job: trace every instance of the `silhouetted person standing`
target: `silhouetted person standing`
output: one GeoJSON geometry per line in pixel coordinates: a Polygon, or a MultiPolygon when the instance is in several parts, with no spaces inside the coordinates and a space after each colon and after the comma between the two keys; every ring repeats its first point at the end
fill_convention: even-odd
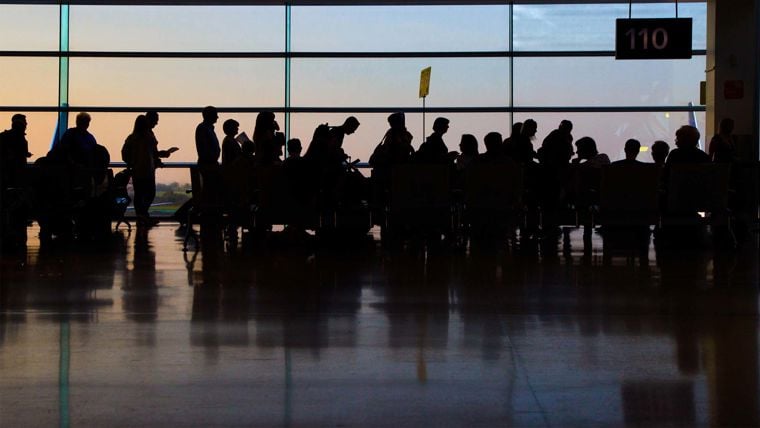
{"type": "Polygon", "coordinates": [[[639,141],[635,139],[628,139],[625,143],[624,147],[625,159],[613,162],[614,165],[638,165],[643,163],[636,159],[640,151],[641,145],[639,141]]]}
{"type": "MultiPolygon", "coordinates": [[[[275,134],[280,129],[275,119],[275,113],[268,111],[262,111],[257,116],[252,139],[255,144],[256,156],[255,154],[257,164],[263,166],[270,166],[279,163],[279,156],[281,148],[275,134]]],[[[283,136],[282,141],[283,146],[285,142],[283,136]]]]}
{"type": "Polygon", "coordinates": [[[156,190],[156,181],[155,172],[157,168],[162,166],[161,158],[167,158],[179,148],[175,147],[162,151],[158,150],[158,143],[153,130],[158,123],[159,117],[157,111],[148,111],[145,115],[141,115],[136,118],[132,134],[128,136],[122,149],[122,158],[131,171],[134,193],[134,205],[138,225],[145,226],[153,226],[159,222],[155,219],[150,218],[149,209],[155,198],[156,190]]]}
{"type": "Polygon", "coordinates": [[[569,162],[573,155],[573,148],[572,146],[573,138],[571,133],[573,128],[572,122],[568,120],[562,120],[558,128],[554,130],[544,139],[539,155],[542,164],[552,167],[565,167],[569,162]]]}
{"type": "Polygon", "coordinates": [[[521,131],[523,126],[522,121],[513,123],[511,132],[510,136],[503,141],[503,153],[510,158],[514,159],[514,154],[513,156],[515,142],[520,138],[521,131]]]}
{"type": "Polygon", "coordinates": [[[532,119],[528,119],[523,122],[520,135],[516,140],[513,136],[512,145],[512,155],[514,160],[519,163],[524,164],[532,163],[536,155],[532,142],[535,138],[537,130],[537,123],[532,119]]]}
{"type": "Polygon", "coordinates": [[[336,156],[345,158],[345,154],[343,148],[344,136],[354,134],[360,125],[360,123],[356,117],[351,116],[346,119],[342,125],[330,128],[330,132],[329,145],[328,149],[332,152],[334,152],[336,156]]]}
{"type": "Polygon", "coordinates": [[[20,203],[23,197],[23,193],[26,182],[24,175],[26,166],[26,159],[32,155],[28,152],[28,143],[25,137],[27,124],[25,115],[16,114],[11,117],[11,129],[0,133],[0,249],[21,249],[25,247],[26,241],[26,211],[20,203]]]}
{"type": "Polygon", "coordinates": [[[421,146],[416,153],[415,160],[420,163],[431,164],[451,164],[451,160],[449,154],[448,149],[443,140],[443,135],[448,131],[450,122],[448,118],[439,117],[435,119],[433,126],[433,132],[421,146]]]}
{"type": "Polygon", "coordinates": [[[732,163],[735,161],[736,153],[736,143],[733,135],[734,125],[734,121],[728,117],[721,120],[719,127],[719,133],[714,136],[711,140],[708,149],[708,154],[713,162],[723,162],[732,163]]]}
{"type": "Polygon", "coordinates": [[[157,111],[153,110],[148,110],[145,115],[148,122],[149,132],[151,138],[153,142],[154,149],[153,152],[157,168],[162,166],[160,159],[170,157],[171,154],[179,150],[180,149],[176,147],[172,147],[166,150],[158,150],[158,142],[154,132],[154,130],[159,122],[159,115],[157,111]]]}
{"type": "Polygon", "coordinates": [[[11,128],[0,133],[0,182],[2,185],[2,189],[18,186],[22,184],[23,176],[23,171],[26,167],[27,159],[32,156],[28,151],[28,143],[25,136],[27,125],[26,116],[22,114],[14,114],[11,119],[11,128]]]}
{"type": "Polygon", "coordinates": [[[203,122],[196,127],[195,136],[195,141],[198,158],[197,162],[199,166],[218,165],[218,161],[220,156],[221,150],[217,136],[214,129],[214,125],[218,119],[218,113],[216,108],[212,106],[206,106],[202,112],[203,122]]]}
{"type": "Polygon", "coordinates": [[[226,167],[232,164],[238,157],[242,155],[242,147],[235,137],[238,133],[239,129],[239,122],[233,119],[228,119],[223,124],[223,131],[225,135],[222,144],[222,166],[226,167]]]}
{"type": "Polygon", "coordinates": [[[391,128],[385,134],[379,145],[375,149],[369,161],[370,164],[375,168],[387,169],[396,164],[408,162],[414,153],[414,150],[411,143],[413,138],[411,134],[407,131],[405,124],[405,116],[403,112],[397,112],[390,115],[387,120],[391,128]]]}

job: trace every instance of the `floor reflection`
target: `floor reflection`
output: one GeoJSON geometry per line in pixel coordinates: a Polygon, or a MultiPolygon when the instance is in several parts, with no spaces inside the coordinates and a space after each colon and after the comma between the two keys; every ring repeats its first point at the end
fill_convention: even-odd
{"type": "Polygon", "coordinates": [[[299,247],[257,245],[227,248],[218,233],[202,233],[198,252],[180,252],[182,233],[163,225],[154,229],[115,233],[113,241],[96,247],[42,248],[32,238],[27,253],[0,258],[0,413],[10,426],[63,424],[80,425],[413,425],[417,426],[682,425],[752,426],[760,424],[758,356],[758,252],[750,246],[731,252],[705,247],[670,250],[647,240],[645,248],[570,229],[553,240],[519,242],[519,238],[499,246],[475,247],[465,252],[446,248],[402,248],[390,252],[372,240],[351,248],[320,246],[311,242],[299,247]]]}

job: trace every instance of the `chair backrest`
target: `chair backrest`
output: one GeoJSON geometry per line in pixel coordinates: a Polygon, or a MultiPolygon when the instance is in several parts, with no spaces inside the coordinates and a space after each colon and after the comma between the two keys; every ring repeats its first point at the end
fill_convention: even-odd
{"type": "Polygon", "coordinates": [[[268,220],[273,224],[287,224],[298,214],[299,206],[293,196],[284,170],[282,166],[267,166],[265,167],[258,167],[255,171],[255,186],[258,191],[258,208],[266,215],[268,220]]]}
{"type": "Polygon", "coordinates": [[[600,212],[607,213],[642,213],[657,214],[659,210],[659,185],[661,178],[661,168],[653,164],[643,164],[639,165],[611,165],[603,167],[601,171],[599,206],[600,212]]]}
{"type": "Polygon", "coordinates": [[[716,212],[723,210],[727,207],[730,173],[730,165],[718,163],[704,163],[700,164],[675,164],[669,166],[667,190],[668,190],[668,211],[693,211],[716,212]]]}
{"type": "Polygon", "coordinates": [[[499,164],[483,163],[470,165],[465,172],[465,181],[464,196],[465,206],[469,209],[485,209],[495,211],[516,210],[522,206],[523,186],[523,171],[521,166],[513,162],[499,164]]]}
{"type": "Polygon", "coordinates": [[[445,165],[420,165],[410,164],[408,165],[398,165],[394,167],[391,173],[390,204],[391,211],[410,211],[424,209],[437,209],[450,206],[450,168],[445,165]]]}
{"type": "Polygon", "coordinates": [[[194,207],[200,208],[202,205],[202,196],[204,188],[204,181],[199,169],[197,166],[190,166],[191,190],[191,202],[194,207]]]}

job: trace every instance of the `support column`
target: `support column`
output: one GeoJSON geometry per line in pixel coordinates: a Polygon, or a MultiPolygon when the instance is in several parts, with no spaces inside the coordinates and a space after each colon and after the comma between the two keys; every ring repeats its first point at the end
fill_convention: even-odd
{"type": "MultiPolygon", "coordinates": [[[[291,100],[291,59],[290,55],[291,49],[291,20],[292,6],[290,1],[285,2],[285,38],[285,83],[285,97],[284,101],[285,107],[284,132],[286,136],[286,141],[290,139],[290,132],[291,116],[290,112],[291,100]]],[[[287,156],[287,149],[285,152],[285,156],[287,156]]]]}
{"type": "Polygon", "coordinates": [[[68,128],[69,85],[69,57],[63,54],[69,52],[69,11],[70,7],[67,1],[61,1],[59,15],[59,54],[59,85],[58,106],[59,110],[56,134],[54,138],[53,144],[60,140],[63,134],[68,128]]]}
{"type": "Polygon", "coordinates": [[[724,118],[732,118],[735,122],[735,132],[740,146],[736,149],[741,160],[758,160],[758,129],[759,125],[758,100],[760,75],[758,69],[758,47],[760,35],[758,28],[758,10],[760,0],[707,0],[707,110],[705,142],[717,132],[720,121],[724,118]]]}

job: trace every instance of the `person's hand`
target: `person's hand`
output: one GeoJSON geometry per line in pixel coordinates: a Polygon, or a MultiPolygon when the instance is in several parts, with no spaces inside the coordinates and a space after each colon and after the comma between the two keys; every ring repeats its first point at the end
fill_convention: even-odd
{"type": "Polygon", "coordinates": [[[167,151],[170,155],[171,154],[179,150],[179,148],[177,147],[172,147],[167,150],[167,151]]]}

